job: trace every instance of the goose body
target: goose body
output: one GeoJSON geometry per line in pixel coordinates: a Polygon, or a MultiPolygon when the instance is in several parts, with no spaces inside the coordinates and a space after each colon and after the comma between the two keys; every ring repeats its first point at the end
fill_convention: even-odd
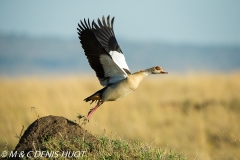
{"type": "Polygon", "coordinates": [[[106,90],[103,92],[101,101],[114,101],[128,95],[129,94],[133,91],[137,89],[138,86],[142,79],[146,76],[145,72],[140,72],[141,76],[137,76],[129,74],[127,78],[117,83],[112,84],[106,87],[106,90]]]}
{"type": "Polygon", "coordinates": [[[168,74],[162,68],[158,66],[137,72],[132,74],[130,71],[120,47],[118,44],[114,34],[113,27],[114,19],[113,17],[110,23],[110,16],[107,17],[107,22],[104,17],[103,15],[101,22],[99,18],[97,25],[93,20],[90,25],[90,21],[85,19],[79,23],[77,28],[79,37],[81,43],[90,65],[95,72],[103,88],[92,95],[84,99],[86,102],[90,101],[92,102],[97,101],[97,105],[88,112],[87,120],[89,120],[93,112],[102,104],[107,101],[114,101],[119,99],[129,94],[133,91],[136,90],[140,83],[144,78],[150,74],[168,74]]]}

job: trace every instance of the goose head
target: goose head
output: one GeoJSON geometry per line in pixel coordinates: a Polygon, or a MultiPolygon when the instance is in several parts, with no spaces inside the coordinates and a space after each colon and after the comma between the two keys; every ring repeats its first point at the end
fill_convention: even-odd
{"type": "Polygon", "coordinates": [[[161,67],[157,66],[155,67],[153,67],[149,69],[150,74],[168,74],[168,72],[164,71],[161,67]]]}

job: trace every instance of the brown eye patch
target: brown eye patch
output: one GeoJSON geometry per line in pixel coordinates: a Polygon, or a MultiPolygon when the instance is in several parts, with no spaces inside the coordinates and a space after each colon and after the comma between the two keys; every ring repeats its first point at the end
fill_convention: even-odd
{"type": "Polygon", "coordinates": [[[154,68],[157,70],[162,70],[161,67],[158,66],[154,68]]]}

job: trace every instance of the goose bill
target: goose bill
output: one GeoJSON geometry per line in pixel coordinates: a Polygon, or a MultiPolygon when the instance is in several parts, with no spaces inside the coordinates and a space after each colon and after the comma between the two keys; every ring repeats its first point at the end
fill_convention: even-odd
{"type": "Polygon", "coordinates": [[[161,70],[160,74],[168,74],[168,72],[162,71],[161,70]]]}

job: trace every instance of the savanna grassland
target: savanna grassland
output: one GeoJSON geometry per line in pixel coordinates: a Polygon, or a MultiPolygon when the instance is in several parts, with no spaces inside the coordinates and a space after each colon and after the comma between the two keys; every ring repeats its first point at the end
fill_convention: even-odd
{"type": "MultiPolygon", "coordinates": [[[[92,116],[90,122],[83,127],[95,135],[103,133],[114,139],[140,140],[154,146],[159,146],[163,149],[171,149],[181,154],[190,159],[240,159],[240,73],[232,73],[230,74],[202,74],[170,75],[150,76],[143,81],[138,89],[128,96],[115,102],[108,102],[101,106],[92,116]]],[[[86,115],[91,107],[95,105],[84,102],[83,99],[102,88],[95,77],[85,76],[82,77],[70,76],[68,77],[50,77],[40,78],[36,77],[16,78],[0,78],[0,146],[2,151],[6,145],[6,141],[9,150],[13,150],[19,139],[15,136],[20,134],[23,125],[25,130],[36,118],[49,115],[62,116],[74,121],[78,122],[77,118],[78,114],[86,115]]]]}

